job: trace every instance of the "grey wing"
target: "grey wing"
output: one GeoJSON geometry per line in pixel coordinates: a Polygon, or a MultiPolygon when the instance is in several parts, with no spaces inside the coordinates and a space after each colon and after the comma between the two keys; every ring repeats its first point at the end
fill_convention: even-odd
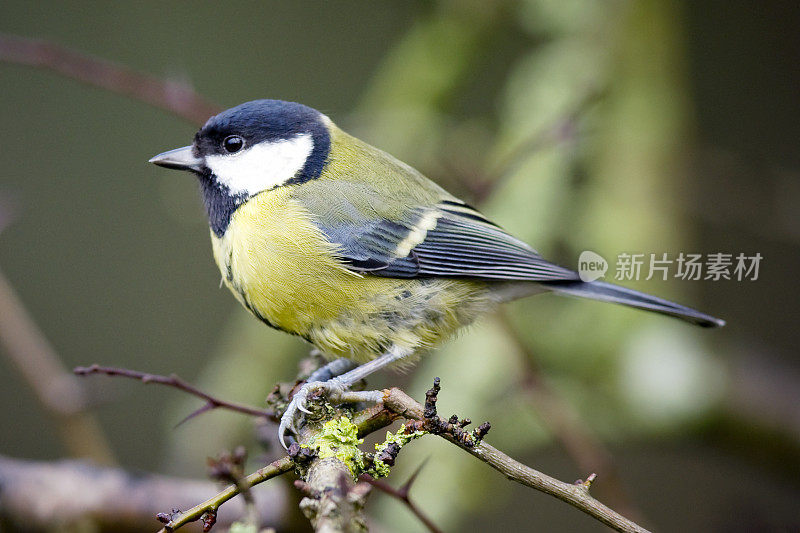
{"type": "Polygon", "coordinates": [[[546,261],[528,245],[505,232],[466,204],[453,200],[444,200],[435,206],[411,208],[395,221],[381,218],[350,220],[338,220],[333,224],[317,223],[330,241],[338,245],[340,257],[352,270],[378,276],[404,278],[429,277],[451,277],[496,280],[541,281],[578,280],[578,273],[546,261]]]}
{"type": "MultiPolygon", "coordinates": [[[[608,283],[581,281],[577,273],[544,260],[535,250],[502,230],[466,204],[452,200],[443,200],[433,206],[409,209],[395,220],[361,215],[353,216],[354,209],[346,210],[349,216],[335,216],[326,224],[318,221],[319,227],[338,248],[341,260],[352,270],[378,276],[401,278],[442,277],[516,282],[531,281],[542,282],[548,289],[570,295],[619,304],[676,317],[704,327],[724,326],[724,321],[693,309],[650,295],[608,283]]],[[[502,300],[513,299],[530,293],[510,291],[502,300]]]]}

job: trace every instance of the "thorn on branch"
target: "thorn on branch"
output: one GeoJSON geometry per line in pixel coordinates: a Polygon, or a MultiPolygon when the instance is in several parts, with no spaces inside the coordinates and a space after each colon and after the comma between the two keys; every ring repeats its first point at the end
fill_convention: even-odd
{"type": "Polygon", "coordinates": [[[400,488],[395,488],[384,481],[376,479],[367,474],[363,474],[358,478],[362,482],[355,486],[367,484],[402,502],[426,527],[431,533],[440,533],[441,531],[432,521],[415,503],[410,496],[410,491],[420,472],[427,461],[423,461],[417,468],[407,481],[400,488]]]}
{"type": "Polygon", "coordinates": [[[405,483],[397,490],[407,498],[408,498],[412,487],[428,460],[427,458],[422,462],[418,466],[405,483]]]}

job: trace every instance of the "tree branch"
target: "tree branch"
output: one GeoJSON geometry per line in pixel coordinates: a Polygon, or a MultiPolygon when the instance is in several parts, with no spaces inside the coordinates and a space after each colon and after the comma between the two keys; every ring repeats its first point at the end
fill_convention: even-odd
{"type": "Polygon", "coordinates": [[[46,69],[89,85],[105,89],[111,92],[129,97],[170,113],[195,125],[202,125],[211,116],[220,112],[221,108],[201,96],[185,83],[169,80],[163,80],[110,61],[79,52],[46,40],[32,39],[0,33],[0,61],[9,63],[46,69]]]}
{"type": "Polygon", "coordinates": [[[425,463],[423,462],[415,471],[405,484],[396,489],[382,480],[375,479],[368,475],[362,474],[359,479],[371,485],[382,492],[402,502],[431,533],[442,533],[442,530],[438,528],[435,524],[410,497],[410,490],[425,463]]]}
{"type": "MultiPolygon", "coordinates": [[[[444,432],[441,436],[486,463],[512,480],[555,497],[573,506],[618,531],[629,533],[647,533],[647,530],[601,503],[589,494],[589,483],[571,484],[560,481],[519,462],[491,446],[482,442],[474,446],[470,446],[444,432]]],[[[394,388],[384,391],[384,407],[406,418],[423,421],[427,418],[422,405],[411,398],[400,389],[394,388]]]]}
{"type": "Polygon", "coordinates": [[[336,457],[326,457],[312,460],[303,481],[296,482],[296,486],[307,496],[300,502],[300,507],[317,533],[367,533],[366,519],[363,511],[367,496],[372,486],[366,483],[353,483],[352,473],[344,462],[336,457]]]}
{"type": "Polygon", "coordinates": [[[139,380],[146,384],[155,383],[175,388],[205,400],[206,404],[193,412],[181,421],[178,425],[204,412],[215,409],[220,408],[252,416],[278,421],[279,417],[272,412],[237,403],[219,399],[198,389],[175,374],[167,376],[146,373],[123,368],[109,367],[103,367],[95,364],[88,367],[76,367],[73,371],[76,375],[83,376],[94,374],[101,374],[109,376],[119,376],[139,380]]]}
{"type": "MultiPolygon", "coordinates": [[[[483,425],[469,434],[463,430],[466,421],[445,421],[436,414],[435,405],[438,389],[436,385],[426,396],[425,408],[398,388],[384,390],[383,404],[361,412],[356,418],[359,422],[358,434],[362,435],[383,428],[399,417],[417,421],[436,431],[442,437],[471,454],[512,480],[560,499],[610,527],[623,533],[650,533],[646,529],[613,510],[590,495],[589,489],[597,474],[591,474],[585,482],[566,483],[549,476],[517,461],[488,444],[478,441],[486,431],[483,425]]],[[[348,477],[352,474],[341,460],[335,460],[306,458],[326,473],[322,483],[301,483],[299,488],[318,498],[326,507],[324,511],[329,514],[342,510],[341,506],[343,502],[353,506],[355,498],[364,498],[367,494],[357,485],[353,486],[348,477]]],[[[231,485],[215,497],[172,519],[163,532],[169,532],[191,521],[196,520],[209,511],[215,512],[220,505],[240,492],[236,485],[231,485]]],[[[247,477],[250,487],[290,470],[293,464],[292,458],[286,457],[247,477]]],[[[301,448],[295,445],[291,451],[297,461],[301,448]]]]}
{"type": "MultiPolygon", "coordinates": [[[[215,514],[220,506],[241,492],[242,484],[231,484],[222,491],[205,501],[184,512],[179,512],[170,516],[169,520],[160,531],[160,533],[169,533],[188,523],[198,520],[206,513],[210,512],[215,514]]],[[[290,457],[286,456],[257,470],[245,478],[244,482],[248,488],[283,474],[293,469],[294,464],[290,457]]]]}
{"type": "Polygon", "coordinates": [[[0,343],[12,365],[16,367],[45,411],[53,417],[59,430],[62,442],[71,456],[89,458],[100,464],[110,465],[115,463],[114,454],[97,420],[85,411],[87,404],[87,394],[79,380],[69,373],[55,351],[29,314],[4,275],[0,271],[0,343]]]}
{"type": "MultiPolygon", "coordinates": [[[[165,502],[175,506],[188,506],[219,491],[217,483],[157,475],[127,472],[120,469],[98,467],[86,462],[74,460],[51,462],[26,461],[0,456],[0,530],[11,523],[11,530],[34,531],[51,531],[61,528],[68,530],[139,531],[154,531],[156,513],[164,510],[165,502]]],[[[263,502],[269,502],[258,507],[261,522],[280,528],[289,500],[284,486],[265,487],[263,502]]],[[[229,511],[219,519],[222,526],[230,525],[245,510],[241,502],[231,502],[229,511]]]]}
{"type": "Polygon", "coordinates": [[[616,470],[611,453],[593,433],[590,427],[582,422],[579,414],[574,407],[547,382],[536,362],[537,358],[528,345],[521,337],[505,312],[500,312],[498,318],[501,326],[510,340],[516,344],[525,368],[521,386],[535,408],[541,413],[541,417],[556,439],[581,470],[595,472],[604,482],[596,489],[614,508],[636,520],[642,520],[643,514],[632,502],[628,496],[616,470]]]}

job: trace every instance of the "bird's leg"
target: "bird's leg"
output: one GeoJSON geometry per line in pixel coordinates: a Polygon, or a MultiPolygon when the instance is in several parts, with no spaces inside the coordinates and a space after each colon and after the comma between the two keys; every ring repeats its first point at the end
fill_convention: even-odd
{"type": "Polygon", "coordinates": [[[310,413],[305,406],[309,394],[318,390],[324,391],[328,400],[337,403],[366,401],[377,403],[382,400],[382,391],[348,391],[351,386],[371,374],[411,354],[411,350],[396,347],[391,348],[388,352],[373,360],[354,368],[355,363],[346,359],[339,359],[332,362],[312,373],[307,382],[296,393],[281,418],[279,429],[279,440],[286,449],[285,434],[289,428],[296,432],[294,422],[298,411],[310,413]]]}
{"type": "Polygon", "coordinates": [[[307,382],[326,381],[334,377],[339,376],[357,367],[357,363],[351,360],[343,358],[340,358],[328,363],[314,371],[306,380],[307,382]]]}

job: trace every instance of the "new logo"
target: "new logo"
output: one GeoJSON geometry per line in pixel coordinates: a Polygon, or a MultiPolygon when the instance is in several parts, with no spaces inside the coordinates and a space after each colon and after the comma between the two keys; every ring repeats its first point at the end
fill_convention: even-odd
{"type": "Polygon", "coordinates": [[[608,269],[608,262],[600,255],[590,250],[586,250],[581,253],[579,257],[578,273],[581,280],[585,282],[591,282],[603,277],[606,273],[608,269]]]}

